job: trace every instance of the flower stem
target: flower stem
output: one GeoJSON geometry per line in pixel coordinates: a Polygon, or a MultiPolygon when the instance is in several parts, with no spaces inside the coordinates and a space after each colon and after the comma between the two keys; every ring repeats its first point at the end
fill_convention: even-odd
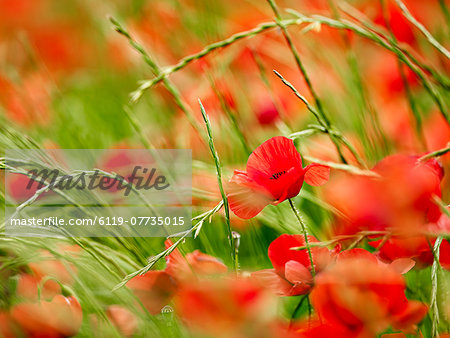
{"type": "Polygon", "coordinates": [[[438,293],[438,273],[440,266],[439,260],[440,252],[440,246],[443,240],[443,237],[438,237],[432,249],[434,256],[431,273],[431,280],[432,284],[431,299],[432,321],[432,336],[434,337],[438,336],[437,332],[439,323],[439,313],[437,293],[438,293]]]}
{"type": "Polygon", "coordinates": [[[307,231],[306,226],[303,221],[299,212],[294,205],[291,199],[289,199],[289,203],[301,227],[303,235],[304,235],[305,243],[308,253],[311,264],[311,272],[313,279],[315,276],[315,270],[311,249],[309,243],[307,231]]]}
{"type": "MultiPolygon", "coordinates": [[[[319,97],[312,84],[312,82],[300,57],[299,53],[286,27],[283,22],[279,9],[274,0],[267,0],[275,16],[275,21],[281,30],[284,36],[288,46],[292,53],[294,57],[296,64],[299,69],[306,84],[313,98],[319,114],[324,124],[328,129],[332,129],[332,125],[330,119],[326,114],[322,103],[319,97]]],[[[346,164],[348,163],[343,153],[339,143],[334,136],[330,134],[330,138],[336,148],[338,155],[342,162],[346,164]]]]}
{"type": "Polygon", "coordinates": [[[210,150],[214,159],[219,188],[222,197],[225,214],[225,219],[227,228],[228,236],[229,243],[231,251],[231,260],[235,273],[238,269],[238,260],[237,256],[238,248],[235,243],[235,236],[234,236],[231,228],[228,199],[222,183],[222,174],[220,162],[216,149],[215,149],[210,122],[203,105],[200,99],[198,100],[200,108],[207,130],[209,145],[210,150]]]}
{"type": "MultiPolygon", "coordinates": [[[[291,316],[290,324],[289,325],[289,329],[291,329],[292,328],[298,312],[302,306],[304,302],[308,297],[308,295],[304,295],[300,300],[293,312],[291,316]]],[[[309,303],[308,304],[309,306],[309,303]]]]}

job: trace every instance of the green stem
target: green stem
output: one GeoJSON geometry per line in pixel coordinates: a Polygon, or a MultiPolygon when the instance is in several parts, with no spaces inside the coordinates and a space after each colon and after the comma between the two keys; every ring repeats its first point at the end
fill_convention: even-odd
{"type": "Polygon", "coordinates": [[[445,2],[445,0],[439,0],[440,7],[442,12],[443,12],[444,17],[448,27],[449,25],[450,27],[450,13],[448,8],[445,2]]]}
{"type": "Polygon", "coordinates": [[[315,270],[312,254],[311,249],[309,242],[306,226],[303,221],[299,212],[293,203],[292,199],[289,199],[289,203],[301,227],[304,237],[305,241],[305,245],[307,249],[311,265],[311,273],[313,278],[314,278],[316,273],[315,270]]]}
{"type": "Polygon", "coordinates": [[[371,40],[395,54],[399,60],[414,72],[414,74],[418,76],[423,86],[430,96],[432,97],[446,121],[450,126],[450,117],[440,94],[431,82],[427,79],[427,75],[422,69],[429,71],[433,77],[440,85],[446,89],[449,87],[448,80],[441,77],[434,71],[419,61],[409,52],[393,42],[391,38],[385,35],[374,27],[370,27],[370,31],[367,27],[361,27],[347,20],[335,20],[319,15],[314,15],[311,17],[307,17],[291,9],[289,12],[305,22],[318,22],[327,26],[340,29],[347,29],[354,32],[358,35],[371,40]]]}
{"type": "MultiPolygon", "coordinates": [[[[340,150],[338,142],[339,140],[347,147],[358,162],[361,166],[365,167],[364,163],[359,155],[351,144],[337,131],[332,128],[332,126],[327,125],[320,114],[316,110],[298,91],[291,83],[284,79],[282,75],[275,70],[274,72],[281,80],[286,86],[290,88],[295,95],[305,104],[307,108],[314,116],[320,125],[322,129],[325,133],[329,135],[330,139],[335,145],[339,154],[340,150]]],[[[348,164],[345,161],[344,164],[348,164]]]]}
{"type": "Polygon", "coordinates": [[[213,78],[212,75],[208,74],[208,80],[210,81],[211,87],[218,99],[222,108],[230,122],[245,151],[248,157],[252,152],[247,143],[247,141],[234,113],[228,105],[225,100],[224,96],[217,87],[213,78]]]}
{"type": "Polygon", "coordinates": [[[297,314],[304,302],[308,297],[308,295],[304,295],[300,300],[293,312],[291,316],[289,327],[290,328],[292,328],[295,319],[297,314]]]}
{"type": "Polygon", "coordinates": [[[406,18],[409,21],[422,33],[433,47],[434,47],[448,59],[450,59],[450,52],[435,39],[431,33],[427,30],[423,24],[418,21],[417,20],[411,13],[405,5],[401,0],[395,0],[397,4],[400,8],[403,14],[406,18]]]}
{"type": "Polygon", "coordinates": [[[419,158],[419,161],[425,161],[432,158],[441,156],[449,152],[450,152],[450,143],[448,143],[446,147],[442,149],[436,150],[438,151],[431,152],[419,158]]]}
{"type": "MultiPolygon", "coordinates": [[[[384,147],[386,149],[388,145],[387,139],[381,127],[378,114],[373,104],[365,86],[360,69],[357,56],[354,51],[348,35],[344,30],[340,30],[340,33],[345,45],[347,62],[352,73],[352,80],[359,93],[359,100],[362,119],[361,117],[362,127],[367,125],[365,119],[366,111],[369,113],[370,123],[373,127],[374,132],[377,136],[384,147]]],[[[335,20],[339,21],[341,17],[334,0],[328,0],[328,3],[335,20]]],[[[377,151],[379,147],[374,147],[368,139],[364,141],[368,146],[372,147],[372,151],[377,151]]]]}
{"type": "Polygon", "coordinates": [[[222,197],[225,214],[226,225],[227,225],[228,238],[231,251],[231,258],[234,270],[237,271],[238,268],[237,263],[237,247],[236,247],[231,227],[229,209],[229,205],[228,201],[227,196],[223,187],[222,179],[222,175],[220,161],[216,150],[215,149],[210,122],[202,103],[199,98],[198,100],[203,118],[206,125],[209,142],[209,147],[215,162],[217,178],[220,191],[222,197]]]}
{"type": "MultiPolygon", "coordinates": [[[[113,18],[110,18],[111,23],[115,26],[116,31],[127,39],[130,45],[139,53],[140,53],[145,62],[151,69],[155,76],[159,77],[162,73],[159,67],[155,62],[145,50],[143,46],[138,43],[130,34],[118,21],[113,18]]],[[[176,104],[183,112],[187,118],[190,123],[204,140],[202,131],[188,106],[184,101],[181,94],[178,90],[165,76],[162,80],[166,88],[172,96],[176,104]]],[[[133,93],[131,100],[131,103],[135,103],[138,99],[136,97],[137,93],[133,93]]],[[[139,93],[139,97],[141,96],[143,92],[139,93]]]]}
{"type": "Polygon", "coordinates": [[[443,238],[442,237],[438,237],[432,249],[435,257],[432,265],[431,278],[432,285],[431,298],[431,302],[430,306],[433,314],[432,319],[432,337],[438,337],[439,313],[438,304],[437,300],[438,284],[438,270],[440,266],[439,262],[440,250],[440,246],[442,242],[443,238]]]}
{"type": "MultiPolygon", "coordinates": [[[[397,65],[405,91],[406,96],[412,113],[415,119],[416,123],[415,127],[417,136],[422,144],[422,145],[425,150],[427,149],[425,137],[423,131],[422,124],[422,120],[416,104],[413,97],[405,72],[403,68],[403,65],[399,59],[397,59],[397,65]]],[[[390,24],[389,16],[387,7],[386,0],[379,0],[382,8],[384,22],[389,32],[392,39],[395,43],[399,43],[394,33],[390,24]]]]}
{"type": "MultiPolygon", "coordinates": [[[[312,96],[323,121],[327,128],[331,130],[331,121],[325,113],[323,106],[313,86],[309,76],[305,68],[298,52],[286,27],[283,22],[282,18],[276,4],[274,0],[267,0],[271,7],[275,15],[277,24],[280,28],[291,51],[294,57],[295,61],[312,96]]],[[[348,163],[343,154],[338,141],[331,137],[331,139],[335,146],[339,156],[342,162],[346,164],[348,163]]]]}

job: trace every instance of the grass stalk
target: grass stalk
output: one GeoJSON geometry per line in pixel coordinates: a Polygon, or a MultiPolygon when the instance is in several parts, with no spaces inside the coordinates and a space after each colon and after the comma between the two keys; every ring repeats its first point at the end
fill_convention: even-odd
{"type": "Polygon", "coordinates": [[[215,148],[212,133],[211,125],[208,117],[200,99],[199,100],[200,109],[207,129],[207,131],[209,142],[209,147],[215,163],[216,169],[216,173],[219,187],[223,202],[224,209],[225,213],[225,217],[227,228],[229,243],[231,251],[231,258],[234,270],[237,271],[238,268],[237,263],[237,252],[233,235],[231,227],[229,209],[228,199],[225,191],[223,185],[222,178],[222,174],[220,162],[219,157],[215,148]]]}
{"type": "Polygon", "coordinates": [[[289,203],[291,208],[297,219],[301,227],[301,230],[304,236],[305,242],[305,246],[307,250],[311,265],[311,273],[313,278],[314,278],[316,273],[313,260],[311,249],[309,242],[307,230],[303,220],[299,212],[293,203],[292,199],[289,199],[289,203]]]}
{"type": "Polygon", "coordinates": [[[438,51],[448,59],[450,59],[450,52],[436,40],[430,32],[426,29],[424,25],[417,20],[412,14],[406,6],[401,0],[395,0],[397,4],[401,10],[406,19],[412,23],[426,38],[429,43],[438,51]]]}

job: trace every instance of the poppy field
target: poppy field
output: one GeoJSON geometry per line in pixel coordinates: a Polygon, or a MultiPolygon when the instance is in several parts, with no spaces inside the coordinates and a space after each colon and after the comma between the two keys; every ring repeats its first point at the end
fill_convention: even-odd
{"type": "Polygon", "coordinates": [[[0,249],[0,337],[336,337],[450,337],[450,3],[445,0],[110,0],[100,1],[0,0],[0,249]],[[13,225],[26,226],[25,232],[14,232],[13,225]],[[52,235],[38,233],[42,226],[52,235]],[[86,226],[76,233],[74,224],[86,226]]]}

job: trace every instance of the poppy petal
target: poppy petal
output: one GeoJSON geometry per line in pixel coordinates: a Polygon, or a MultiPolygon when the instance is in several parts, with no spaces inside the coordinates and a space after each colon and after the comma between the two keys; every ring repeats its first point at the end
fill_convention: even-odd
{"type": "Polygon", "coordinates": [[[428,306],[421,302],[413,300],[409,300],[407,306],[404,311],[398,315],[394,316],[393,321],[394,319],[393,327],[396,329],[401,329],[409,333],[413,333],[415,329],[415,324],[419,322],[424,318],[428,311],[428,306]]]}
{"type": "Polygon", "coordinates": [[[415,263],[415,261],[409,258],[399,258],[392,261],[392,263],[388,265],[400,274],[404,274],[406,273],[414,267],[415,263]]]}
{"type": "Polygon", "coordinates": [[[269,139],[253,151],[248,160],[247,165],[247,170],[248,176],[258,184],[270,192],[274,200],[282,201],[288,198],[296,196],[299,192],[303,183],[303,171],[301,158],[292,140],[281,136],[269,139]]]}
{"type": "Polygon", "coordinates": [[[262,211],[264,207],[271,203],[272,201],[269,197],[270,194],[261,187],[251,180],[245,172],[236,170],[232,178],[229,183],[227,191],[228,191],[228,199],[231,210],[239,217],[245,219],[249,219],[255,217],[258,213],[262,211]]]}
{"type": "Polygon", "coordinates": [[[347,250],[343,251],[338,254],[337,259],[339,261],[341,261],[345,259],[362,260],[362,259],[369,260],[375,263],[379,262],[378,261],[376,257],[373,254],[366,250],[361,248],[354,248],[347,250]]]}
{"type": "MultiPolygon", "coordinates": [[[[298,262],[308,268],[311,266],[307,250],[291,250],[291,248],[296,247],[300,247],[305,246],[305,241],[303,235],[295,235],[283,234],[273,241],[270,245],[268,251],[268,256],[271,261],[273,266],[277,272],[281,275],[285,275],[285,267],[286,263],[292,260],[298,262]]],[[[317,241],[313,236],[307,236],[310,242],[317,241]]]]}
{"type": "Polygon", "coordinates": [[[305,172],[304,177],[305,182],[310,185],[315,186],[319,186],[324,184],[328,181],[330,173],[330,168],[327,166],[322,165],[314,163],[312,163],[304,168],[305,172]]]}
{"type": "Polygon", "coordinates": [[[277,274],[274,269],[263,269],[265,270],[256,271],[251,274],[251,277],[255,279],[265,287],[269,288],[278,295],[287,296],[291,295],[292,284],[277,274]]]}
{"type": "Polygon", "coordinates": [[[440,262],[441,266],[447,270],[450,270],[450,242],[449,244],[448,240],[443,240],[441,245],[440,248],[440,262]]]}
{"type": "MultiPolygon", "coordinates": [[[[303,284],[308,284],[312,283],[312,276],[310,272],[305,266],[300,263],[296,261],[291,260],[286,263],[285,268],[285,276],[288,281],[294,284],[302,283],[303,284]]],[[[308,288],[309,290],[309,285],[308,288]]]]}
{"type": "Polygon", "coordinates": [[[254,178],[260,176],[264,176],[267,178],[280,171],[296,166],[301,166],[302,162],[301,158],[292,140],[282,136],[274,137],[268,140],[255,149],[249,157],[247,164],[247,171],[250,177],[254,178]]]}

